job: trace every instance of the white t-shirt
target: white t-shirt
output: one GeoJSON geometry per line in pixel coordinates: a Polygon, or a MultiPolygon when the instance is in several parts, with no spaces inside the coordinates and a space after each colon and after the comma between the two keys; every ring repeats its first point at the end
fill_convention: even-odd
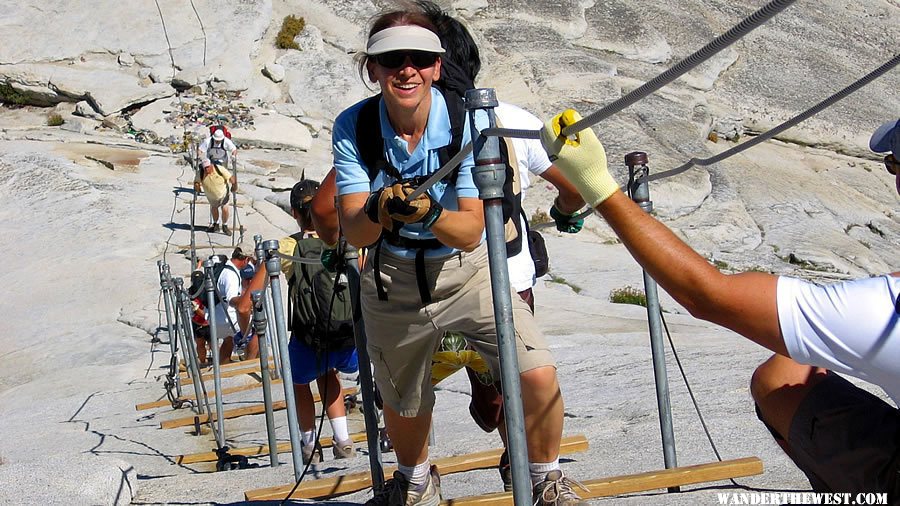
{"type": "MultiPolygon", "coordinates": [[[[198,155],[201,161],[209,161],[208,154],[209,147],[213,137],[206,137],[201,143],[198,148],[198,155]]],[[[237,148],[233,141],[225,136],[223,143],[223,147],[227,154],[228,159],[230,161],[237,148]]]]}
{"type": "MultiPolygon", "coordinates": [[[[217,289],[223,301],[216,305],[215,312],[215,318],[217,326],[217,330],[229,326],[229,321],[226,317],[225,308],[227,307],[228,314],[234,330],[228,335],[233,335],[238,323],[236,308],[228,304],[230,300],[241,295],[242,289],[241,279],[238,273],[240,270],[229,260],[219,276],[217,284],[217,289]]],[[[224,338],[229,336],[221,335],[217,335],[217,338],[224,338]]]]}
{"type": "MultiPolygon", "coordinates": [[[[552,165],[540,141],[536,139],[522,139],[516,138],[512,140],[516,155],[523,198],[526,189],[530,184],[529,172],[538,176],[548,169],[552,165]]],[[[520,253],[508,259],[508,266],[511,286],[518,292],[531,288],[535,282],[535,271],[528,244],[527,238],[523,237],[522,244],[522,249],[520,253]]],[[[536,130],[542,129],[544,125],[542,121],[532,114],[514,105],[501,102],[494,112],[504,127],[509,128],[536,130]]],[[[519,217],[523,223],[522,230],[525,231],[524,218],[519,217]]]]}
{"type": "Polygon", "coordinates": [[[790,357],[799,363],[821,367],[862,379],[881,387],[896,403],[900,402],[900,304],[897,299],[900,294],[900,278],[884,275],[878,277],[862,279],[821,286],[793,278],[780,277],[777,286],[777,304],[780,328],[790,357]]]}

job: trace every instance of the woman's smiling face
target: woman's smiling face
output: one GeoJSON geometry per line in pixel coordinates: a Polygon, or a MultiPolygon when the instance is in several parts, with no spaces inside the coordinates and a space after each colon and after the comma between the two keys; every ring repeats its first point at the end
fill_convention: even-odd
{"type": "Polygon", "coordinates": [[[393,106],[405,109],[414,109],[429,97],[432,83],[440,78],[441,66],[440,57],[434,53],[407,51],[397,51],[368,58],[367,67],[370,80],[379,83],[384,98],[387,103],[393,106]]]}

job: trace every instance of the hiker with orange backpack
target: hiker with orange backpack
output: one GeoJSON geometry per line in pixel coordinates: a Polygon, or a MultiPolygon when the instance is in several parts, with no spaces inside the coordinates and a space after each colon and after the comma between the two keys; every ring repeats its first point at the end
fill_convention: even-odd
{"type": "Polygon", "coordinates": [[[237,182],[235,177],[227,168],[229,162],[233,164],[237,153],[237,148],[230,138],[230,133],[225,126],[218,125],[210,126],[210,135],[198,147],[197,157],[200,161],[200,168],[195,176],[194,185],[195,192],[199,192],[202,188],[210,205],[210,210],[212,221],[209,232],[219,232],[219,211],[221,207],[222,223],[221,230],[226,235],[231,235],[231,231],[228,226],[229,215],[228,206],[230,194],[237,191],[237,182]]]}

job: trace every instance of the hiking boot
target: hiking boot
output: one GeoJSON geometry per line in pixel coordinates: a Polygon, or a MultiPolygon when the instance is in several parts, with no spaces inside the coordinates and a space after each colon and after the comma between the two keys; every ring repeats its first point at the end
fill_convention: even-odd
{"type": "Polygon", "coordinates": [[[232,236],[231,231],[227,225],[225,224],[222,225],[222,230],[223,234],[227,236],[232,236]]]}
{"type": "Polygon", "coordinates": [[[214,223],[210,226],[208,231],[211,233],[215,233],[219,231],[219,225],[218,223],[214,223]]]}
{"type": "Polygon", "coordinates": [[[588,502],[581,499],[572,489],[572,485],[576,485],[586,491],[590,491],[583,485],[564,476],[561,470],[557,469],[547,473],[543,481],[535,485],[533,489],[533,506],[552,505],[579,506],[588,504],[588,502]]]}
{"type": "Polygon", "coordinates": [[[503,454],[501,455],[500,462],[498,466],[498,470],[503,484],[503,490],[510,493],[513,489],[511,467],[508,450],[504,450],[503,454]]]}
{"type": "Polygon", "coordinates": [[[352,439],[349,439],[345,441],[340,441],[334,440],[332,447],[333,455],[335,459],[340,459],[355,458],[356,453],[352,439]]]}
{"type": "Polygon", "coordinates": [[[440,490],[440,479],[436,466],[432,465],[426,483],[417,489],[412,489],[407,478],[400,471],[395,471],[392,479],[386,481],[381,492],[365,503],[368,506],[437,506],[441,503],[440,490]]]}
{"type": "Polygon", "coordinates": [[[311,460],[313,464],[317,464],[322,461],[322,449],[319,443],[317,441],[315,444],[303,445],[302,448],[302,457],[304,465],[309,464],[311,460]]]}

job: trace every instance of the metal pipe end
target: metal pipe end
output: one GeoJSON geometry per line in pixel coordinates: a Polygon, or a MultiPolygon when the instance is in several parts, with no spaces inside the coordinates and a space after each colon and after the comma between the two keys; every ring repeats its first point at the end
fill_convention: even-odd
{"type": "Polygon", "coordinates": [[[647,165],[648,161],[648,157],[646,152],[636,151],[625,155],[625,164],[629,166],[647,165]]]}
{"type": "Polygon", "coordinates": [[[494,108],[499,105],[494,88],[474,88],[476,89],[467,90],[465,94],[465,106],[467,110],[475,109],[494,108]]]}

